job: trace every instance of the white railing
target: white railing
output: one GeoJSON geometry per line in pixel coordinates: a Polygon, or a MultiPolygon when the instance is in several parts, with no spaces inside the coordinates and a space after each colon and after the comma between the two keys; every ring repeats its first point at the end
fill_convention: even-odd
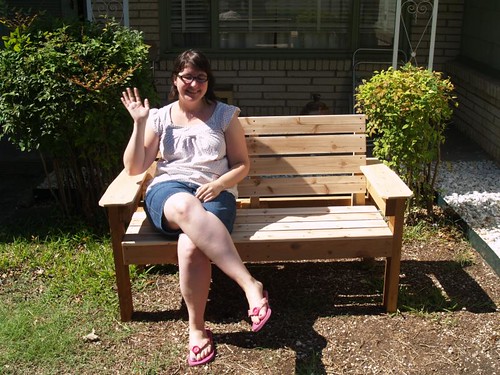
{"type": "Polygon", "coordinates": [[[395,30],[394,34],[393,65],[394,69],[397,69],[397,64],[400,36],[401,21],[410,49],[410,60],[414,65],[418,65],[417,56],[418,58],[418,50],[425,34],[430,32],[430,38],[428,54],[428,69],[433,70],[433,64],[435,44],[435,39],[437,23],[439,0],[397,0],[396,9],[395,30]],[[415,43],[412,43],[405,21],[405,12],[411,16],[416,23],[419,17],[423,17],[423,21],[425,25],[421,35],[415,43]]]}

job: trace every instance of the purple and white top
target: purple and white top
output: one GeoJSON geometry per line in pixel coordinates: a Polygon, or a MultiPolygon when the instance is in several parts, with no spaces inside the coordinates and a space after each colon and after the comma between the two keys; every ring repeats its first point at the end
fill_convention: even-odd
{"type": "MultiPolygon", "coordinates": [[[[149,186],[160,182],[173,180],[194,183],[200,185],[214,181],[229,170],[228,161],[226,155],[226,145],[224,133],[228,127],[232,118],[240,113],[240,108],[220,102],[217,103],[212,115],[206,122],[187,126],[182,124],[173,124],[171,116],[171,110],[173,103],[159,109],[151,109],[148,120],[148,124],[160,138],[159,148],[161,157],[157,164],[155,176],[149,186]]],[[[237,197],[237,186],[225,189],[237,197]]]]}

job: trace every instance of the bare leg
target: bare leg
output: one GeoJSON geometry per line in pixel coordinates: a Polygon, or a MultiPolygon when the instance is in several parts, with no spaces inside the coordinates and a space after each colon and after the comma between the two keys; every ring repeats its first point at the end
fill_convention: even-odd
{"type": "MultiPolygon", "coordinates": [[[[178,241],[178,253],[180,285],[181,292],[187,307],[189,318],[189,346],[190,348],[196,345],[202,348],[208,339],[205,329],[204,313],[208,297],[211,279],[211,261],[192,243],[187,235],[181,234],[178,241]]],[[[208,345],[196,356],[195,360],[200,360],[206,357],[213,349],[208,345]]]]}
{"type": "MultiPolygon", "coordinates": [[[[186,193],[178,193],[169,198],[166,203],[164,209],[164,213],[171,228],[182,228],[183,231],[200,251],[243,289],[250,307],[259,306],[263,296],[263,285],[251,276],[241,259],[224,224],[214,215],[204,209],[200,201],[195,197],[186,193]]],[[[264,316],[266,312],[265,306],[261,311],[261,316],[264,316]]],[[[259,322],[259,317],[252,317],[252,321],[259,322]]]]}

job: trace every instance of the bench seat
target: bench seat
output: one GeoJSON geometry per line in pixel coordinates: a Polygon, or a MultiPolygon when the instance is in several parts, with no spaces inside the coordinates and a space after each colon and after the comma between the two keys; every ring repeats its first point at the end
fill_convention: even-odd
{"type": "MultiPolygon", "coordinates": [[[[326,207],[308,207],[249,209],[238,209],[232,237],[242,259],[249,262],[327,259],[365,257],[387,257],[391,248],[393,235],[379,211],[373,206],[330,206],[326,207]]],[[[144,211],[140,210],[134,213],[122,242],[124,264],[151,264],[153,259],[156,263],[177,263],[176,241],[169,240],[152,227],[144,211]]]]}

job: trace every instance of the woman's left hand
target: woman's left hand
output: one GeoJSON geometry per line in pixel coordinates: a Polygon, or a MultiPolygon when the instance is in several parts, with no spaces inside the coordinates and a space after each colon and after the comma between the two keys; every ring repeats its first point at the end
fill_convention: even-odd
{"type": "Polygon", "coordinates": [[[224,187],[219,182],[215,181],[200,186],[197,190],[195,196],[202,202],[207,202],[212,200],[216,198],[224,189],[224,187]]]}

